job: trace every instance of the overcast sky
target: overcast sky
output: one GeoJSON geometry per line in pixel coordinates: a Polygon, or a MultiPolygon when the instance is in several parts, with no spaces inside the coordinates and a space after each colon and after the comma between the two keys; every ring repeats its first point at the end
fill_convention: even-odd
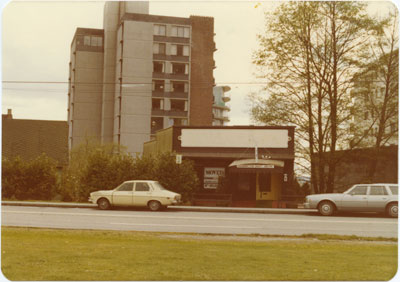
{"type": "MultiPolygon", "coordinates": [[[[13,1],[5,6],[5,1],[1,0],[3,9],[2,20],[2,112],[6,113],[8,108],[12,109],[14,118],[27,119],[67,120],[67,95],[68,67],[70,55],[70,44],[77,27],[94,28],[103,28],[103,1],[76,1],[72,2],[56,1],[47,2],[25,1],[13,1]]],[[[150,1],[150,14],[183,17],[187,17],[191,15],[210,16],[215,18],[215,41],[218,50],[214,54],[217,68],[213,71],[217,85],[231,85],[231,99],[230,125],[243,125],[250,124],[249,107],[247,96],[251,91],[256,91],[259,86],[251,83],[255,81],[254,69],[251,63],[252,54],[257,48],[256,35],[262,32],[264,25],[264,12],[273,8],[277,2],[263,2],[258,8],[254,8],[259,1],[173,1],[150,1]]],[[[381,10],[387,10],[387,3],[380,2],[373,5],[371,13],[381,10]]]]}

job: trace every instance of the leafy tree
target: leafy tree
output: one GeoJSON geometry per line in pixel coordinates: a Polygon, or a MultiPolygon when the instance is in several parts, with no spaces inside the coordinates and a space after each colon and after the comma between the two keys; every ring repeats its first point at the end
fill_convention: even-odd
{"type": "Polygon", "coordinates": [[[338,160],[336,152],[337,147],[342,148],[348,144],[348,131],[351,114],[349,107],[351,100],[349,92],[352,86],[353,76],[368,59],[368,49],[372,38],[382,25],[367,15],[365,2],[295,2],[281,3],[278,8],[267,16],[267,25],[265,34],[259,36],[260,48],[255,54],[253,62],[258,66],[262,77],[266,78],[268,82],[262,93],[267,95],[252,95],[253,103],[252,116],[255,121],[271,124],[296,125],[296,145],[297,153],[302,159],[298,164],[306,168],[310,167],[311,179],[315,193],[333,192],[335,171],[338,160]]]}
{"type": "Polygon", "coordinates": [[[56,192],[57,186],[57,179],[56,162],[43,154],[35,159],[28,161],[24,161],[18,157],[14,159],[2,159],[2,198],[8,199],[27,200],[49,200],[53,198],[56,192]]]}
{"type": "Polygon", "coordinates": [[[193,192],[199,185],[199,181],[192,161],[187,160],[183,160],[181,164],[176,164],[176,158],[174,154],[167,153],[163,153],[155,156],[155,168],[154,172],[153,179],[159,181],[166,189],[182,194],[182,201],[188,201],[191,197],[193,192]]]}
{"type": "Polygon", "coordinates": [[[114,188],[123,182],[134,178],[134,159],[119,146],[112,144],[103,145],[88,140],[86,143],[79,146],[72,150],[68,167],[64,173],[61,187],[59,191],[65,201],[87,201],[90,193],[97,190],[104,190],[114,188]]]}
{"type": "Polygon", "coordinates": [[[88,142],[74,149],[71,153],[69,165],[64,174],[60,192],[65,200],[70,201],[87,201],[90,193],[97,190],[106,190],[113,189],[123,182],[129,180],[154,180],[158,181],[167,189],[182,194],[183,200],[189,200],[193,189],[197,187],[199,182],[192,162],[185,160],[180,164],[176,164],[175,155],[170,153],[165,153],[152,156],[136,156],[135,158],[130,155],[121,147],[113,144],[103,145],[93,142],[88,142]]]}
{"type": "Polygon", "coordinates": [[[352,93],[355,100],[356,100],[354,112],[356,116],[353,131],[355,139],[351,146],[356,147],[374,147],[373,154],[371,157],[367,175],[371,182],[376,172],[377,162],[381,153],[381,148],[394,140],[398,141],[398,72],[399,66],[398,37],[398,11],[396,10],[385,19],[383,27],[378,34],[375,41],[371,45],[371,62],[366,65],[354,78],[355,89],[352,93]],[[359,105],[363,105],[363,109],[358,109],[359,105]]]}

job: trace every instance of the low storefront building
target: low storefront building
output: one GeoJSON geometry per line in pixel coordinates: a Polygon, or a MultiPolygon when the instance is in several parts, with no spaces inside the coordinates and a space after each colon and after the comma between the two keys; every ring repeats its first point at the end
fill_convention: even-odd
{"type": "Polygon", "coordinates": [[[201,186],[196,192],[193,200],[193,204],[204,205],[229,205],[241,207],[275,207],[282,206],[290,196],[293,178],[294,156],[294,127],[280,126],[216,126],[210,127],[175,126],[159,131],[155,134],[155,139],[144,144],[144,155],[165,152],[173,152],[177,154],[177,162],[181,158],[193,161],[200,180],[201,186]]]}

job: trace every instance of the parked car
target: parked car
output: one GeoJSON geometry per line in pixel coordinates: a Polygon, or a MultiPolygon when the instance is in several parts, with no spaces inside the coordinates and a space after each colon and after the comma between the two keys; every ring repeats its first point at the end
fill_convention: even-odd
{"type": "Polygon", "coordinates": [[[89,201],[98,205],[99,208],[103,210],[108,209],[113,206],[125,206],[148,207],[151,211],[156,211],[168,206],[177,204],[181,202],[181,195],[177,193],[166,190],[158,181],[140,180],[134,180],[130,181],[126,181],[116,188],[112,190],[103,190],[90,193],[89,201]]]}
{"type": "Polygon", "coordinates": [[[306,196],[306,201],[303,207],[308,208],[317,209],[321,215],[328,216],[332,215],[337,211],[366,212],[384,212],[391,217],[398,217],[398,184],[356,184],[343,193],[322,194],[318,194],[306,196]]]}

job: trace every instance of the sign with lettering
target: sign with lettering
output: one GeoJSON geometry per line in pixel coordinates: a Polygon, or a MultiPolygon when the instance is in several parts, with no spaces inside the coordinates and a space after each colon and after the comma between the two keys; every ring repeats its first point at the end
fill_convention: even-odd
{"type": "Polygon", "coordinates": [[[266,164],[253,164],[249,165],[238,165],[237,168],[268,168],[273,169],[274,167],[274,165],[266,164]]]}
{"type": "Polygon", "coordinates": [[[225,177],[225,168],[207,167],[205,167],[204,170],[204,189],[217,189],[220,177],[225,177]]]}

